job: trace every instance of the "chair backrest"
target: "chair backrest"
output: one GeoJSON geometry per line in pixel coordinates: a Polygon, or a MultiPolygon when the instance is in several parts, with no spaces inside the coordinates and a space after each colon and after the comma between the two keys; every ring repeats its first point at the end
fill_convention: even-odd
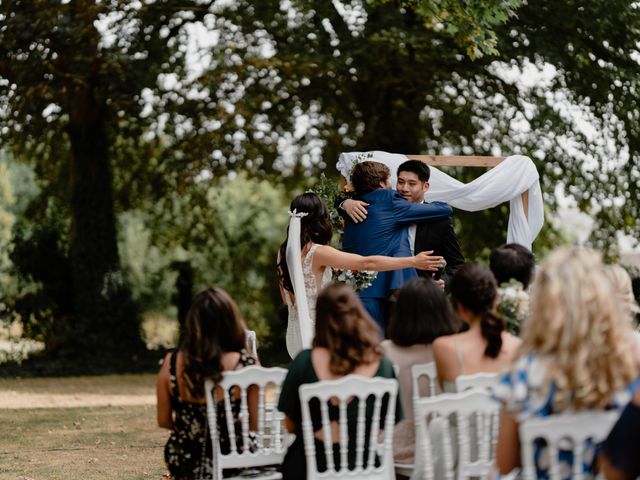
{"type": "Polygon", "coordinates": [[[541,439],[546,440],[549,456],[549,475],[551,480],[558,480],[566,476],[566,472],[562,475],[558,454],[559,450],[572,448],[573,454],[571,479],[578,480],[585,478],[583,465],[586,441],[590,440],[595,444],[604,441],[621,413],[618,409],[608,411],[587,411],[576,413],[563,413],[541,418],[534,418],[523,421],[519,427],[521,445],[522,473],[522,479],[537,479],[536,468],[534,462],[534,441],[541,439]]]}
{"type": "Polygon", "coordinates": [[[284,417],[276,409],[282,384],[287,373],[286,368],[267,368],[259,366],[249,366],[236,371],[225,372],[220,383],[215,387],[212,380],[206,380],[205,384],[208,424],[213,446],[213,468],[215,480],[222,479],[222,468],[244,468],[280,464],[292,439],[282,424],[284,417]],[[218,408],[224,408],[226,428],[229,438],[230,452],[223,454],[220,450],[219,431],[220,427],[217,423],[218,408]],[[249,421],[249,404],[251,399],[257,399],[257,430],[250,434],[249,421]],[[239,398],[240,402],[239,412],[235,416],[231,404],[239,398]],[[239,420],[241,428],[239,439],[236,431],[235,422],[239,420]]]}
{"type": "Polygon", "coordinates": [[[412,385],[412,396],[414,401],[420,397],[419,383],[419,379],[424,376],[427,380],[429,388],[429,392],[428,397],[436,395],[437,373],[435,362],[429,362],[422,364],[416,364],[411,367],[412,385]]]}
{"type": "Polygon", "coordinates": [[[496,373],[478,373],[474,374],[457,376],[455,380],[456,392],[460,393],[474,388],[491,390],[499,382],[500,374],[496,373]]]}
{"type": "Polygon", "coordinates": [[[257,341],[256,332],[252,330],[246,330],[246,340],[249,352],[251,354],[256,358],[258,358],[257,351],[257,341]]]}
{"type": "Polygon", "coordinates": [[[440,459],[442,472],[437,475],[438,480],[442,478],[448,480],[475,477],[485,478],[494,464],[494,454],[497,441],[500,406],[486,391],[472,390],[464,393],[443,394],[428,398],[420,398],[414,402],[414,410],[416,434],[416,458],[421,457],[419,479],[432,480],[436,478],[432,446],[441,449],[440,459]],[[457,447],[457,469],[454,460],[454,451],[452,447],[452,438],[457,447]]]}
{"type": "Polygon", "coordinates": [[[302,429],[307,467],[307,480],[319,479],[362,478],[369,480],[390,480],[394,478],[392,446],[392,441],[398,386],[396,379],[370,378],[357,375],[349,375],[341,379],[301,385],[299,391],[302,413],[302,429]],[[313,418],[320,421],[326,465],[326,470],[320,472],[318,468],[318,459],[316,455],[316,440],[313,423],[313,418]],[[332,429],[329,408],[337,408],[339,414],[337,428],[332,429]],[[338,444],[340,462],[339,466],[334,464],[334,444],[338,444]],[[349,425],[354,420],[354,413],[356,417],[356,428],[350,432],[349,425]],[[355,451],[349,451],[349,443],[355,446],[355,451]],[[348,407],[351,407],[351,422],[348,417],[348,407]],[[315,417],[312,416],[312,408],[315,408],[315,417]],[[349,469],[355,462],[354,469],[349,469]]]}

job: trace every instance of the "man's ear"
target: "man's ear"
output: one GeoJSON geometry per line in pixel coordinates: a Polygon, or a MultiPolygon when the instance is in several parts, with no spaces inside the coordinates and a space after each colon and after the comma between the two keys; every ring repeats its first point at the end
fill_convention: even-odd
{"type": "Polygon", "coordinates": [[[426,193],[430,187],[430,185],[429,181],[426,181],[424,184],[423,188],[423,192],[426,193]]]}

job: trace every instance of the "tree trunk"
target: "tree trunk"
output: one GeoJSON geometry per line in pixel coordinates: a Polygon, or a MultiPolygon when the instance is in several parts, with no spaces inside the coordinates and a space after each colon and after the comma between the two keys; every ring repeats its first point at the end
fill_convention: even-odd
{"type": "Polygon", "coordinates": [[[66,348],[72,350],[73,354],[101,351],[107,352],[136,351],[142,347],[137,313],[126,284],[120,270],[113,199],[112,173],[109,161],[109,144],[106,130],[105,109],[97,102],[92,88],[85,86],[73,96],[70,102],[68,131],[71,147],[70,173],[72,222],[70,248],[72,271],[74,306],[74,317],[69,339],[64,342],[66,348]]]}
{"type": "Polygon", "coordinates": [[[420,122],[420,114],[425,105],[424,95],[414,89],[410,82],[399,82],[393,85],[374,85],[370,87],[361,89],[366,93],[360,96],[359,108],[365,120],[365,130],[363,136],[359,141],[358,147],[363,150],[380,150],[393,153],[414,154],[420,153],[421,140],[420,135],[422,130],[420,122]]]}

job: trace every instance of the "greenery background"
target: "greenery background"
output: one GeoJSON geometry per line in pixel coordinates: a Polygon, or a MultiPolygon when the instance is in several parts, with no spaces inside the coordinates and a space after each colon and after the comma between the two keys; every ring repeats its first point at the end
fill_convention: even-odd
{"type": "MultiPolygon", "coordinates": [[[[21,323],[26,336],[45,342],[45,351],[29,365],[40,373],[149,369],[158,355],[147,356],[140,321],[166,318],[178,321],[193,293],[211,283],[227,289],[238,301],[250,327],[258,331],[263,353],[272,362],[284,361],[284,328],[274,267],[277,248],[285,235],[289,199],[317,183],[320,171],[337,183],[334,165],[340,151],[377,149],[404,153],[501,155],[520,152],[533,158],[540,172],[548,218],[558,208],[558,198],[567,198],[596,221],[588,242],[616,258],[616,231],[638,237],[640,127],[638,41],[640,10],[631,1],[522,0],[465,2],[449,0],[366,1],[276,0],[222,2],[158,0],[153,3],[79,0],[60,2],[13,0],[0,6],[0,321],[21,323]]],[[[504,240],[508,211],[504,205],[475,214],[456,212],[456,227],[466,257],[480,260],[504,240]]],[[[534,246],[537,256],[570,239],[549,221],[534,246]]],[[[473,168],[451,172],[465,182],[481,172],[473,168]]]]}

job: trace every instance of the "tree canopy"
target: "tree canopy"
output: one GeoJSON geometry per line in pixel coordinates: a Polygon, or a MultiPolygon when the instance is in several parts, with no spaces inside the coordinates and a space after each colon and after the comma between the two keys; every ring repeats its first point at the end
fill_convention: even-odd
{"type": "MultiPolygon", "coordinates": [[[[494,25],[496,54],[473,59],[446,29],[426,28],[421,2],[407,2],[411,9],[384,2],[373,5],[353,1],[341,11],[335,2],[295,2],[286,10],[279,1],[261,2],[259,6],[239,1],[221,10],[212,25],[221,38],[211,49],[211,57],[216,60],[213,78],[204,74],[198,81],[231,111],[242,135],[220,148],[224,162],[265,162],[276,155],[275,138],[295,138],[303,162],[332,166],[339,151],[377,149],[403,153],[460,154],[527,154],[537,162],[548,208],[555,209],[558,191],[572,198],[581,209],[597,219],[591,240],[599,247],[615,249],[615,230],[638,236],[639,195],[638,186],[638,31],[640,13],[632,2],[618,1],[614,5],[580,1],[544,1],[525,4],[494,25]],[[231,98],[224,92],[243,92],[231,98]]],[[[492,229],[477,244],[497,243],[492,229]]],[[[505,217],[489,211],[494,226],[505,217]]],[[[457,173],[463,180],[474,174],[462,171],[457,173]]],[[[463,223],[475,226],[475,221],[466,217],[463,223]]]]}
{"type": "Polygon", "coordinates": [[[144,88],[154,88],[162,71],[180,72],[179,46],[171,44],[185,17],[196,18],[200,9],[195,2],[161,1],[143,5],[136,2],[97,2],[89,0],[76,0],[60,3],[15,0],[2,3],[0,7],[0,95],[2,106],[0,134],[6,145],[11,146],[17,156],[30,158],[39,177],[47,182],[62,200],[71,220],[68,229],[72,303],[60,349],[76,354],[92,351],[114,351],[136,352],[142,349],[137,322],[137,314],[121,272],[117,244],[113,189],[113,158],[117,138],[138,138],[145,125],[140,98],[144,88]]]}
{"type": "MultiPolygon", "coordinates": [[[[8,242],[17,273],[43,285],[39,299],[52,307],[38,310],[56,318],[68,335],[58,345],[76,353],[96,348],[139,351],[138,306],[152,309],[154,292],[167,292],[175,278],[174,262],[188,261],[196,282],[221,281],[252,308],[277,303],[269,277],[270,251],[281,225],[265,216],[269,209],[281,208],[287,195],[313,184],[320,170],[338,180],[333,166],[341,151],[375,149],[400,153],[501,155],[523,153],[536,161],[549,212],[565,197],[596,220],[590,242],[615,253],[615,231],[640,237],[639,143],[640,9],[632,2],[490,0],[461,2],[450,0],[276,0],[119,2],[12,0],[0,3],[0,138],[8,156],[31,166],[38,182],[29,204],[11,208],[10,188],[0,172],[0,242],[8,242]],[[53,265],[60,274],[53,279],[42,265],[53,265]],[[251,285],[238,279],[248,268],[251,285]],[[247,212],[230,210],[246,200],[247,212]],[[251,228],[264,230],[251,240],[251,228]],[[150,259],[149,265],[140,264],[141,254],[150,259]]],[[[456,214],[461,241],[468,257],[478,258],[505,239],[507,206],[471,215],[456,214]]],[[[560,234],[548,225],[539,244],[554,244],[560,234]]],[[[467,169],[453,172],[463,182],[480,172],[467,169]]],[[[275,321],[275,307],[259,313],[275,321]]]]}

